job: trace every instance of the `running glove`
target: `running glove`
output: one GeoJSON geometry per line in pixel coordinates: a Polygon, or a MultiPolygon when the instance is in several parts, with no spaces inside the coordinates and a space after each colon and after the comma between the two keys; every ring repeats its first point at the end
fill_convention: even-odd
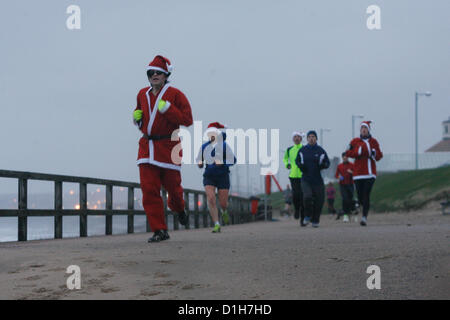
{"type": "Polygon", "coordinates": [[[164,113],[170,106],[170,102],[162,100],[161,99],[158,103],[158,110],[162,113],[164,113]]]}
{"type": "Polygon", "coordinates": [[[138,109],[139,110],[135,110],[133,113],[133,117],[136,122],[138,122],[142,119],[143,111],[138,109]]]}

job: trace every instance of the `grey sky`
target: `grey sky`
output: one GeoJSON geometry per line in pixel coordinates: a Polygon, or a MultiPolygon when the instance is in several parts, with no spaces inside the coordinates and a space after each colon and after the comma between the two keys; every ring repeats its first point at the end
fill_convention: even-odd
{"type": "MultiPolygon", "coordinates": [[[[325,148],[331,156],[339,155],[349,142],[351,134],[351,114],[363,114],[374,123],[374,135],[380,142],[384,153],[414,153],[414,90],[431,90],[434,96],[420,99],[420,152],[441,139],[441,122],[450,116],[450,19],[450,2],[446,0],[418,1],[345,0],[341,1],[167,1],[75,1],[3,1],[0,10],[0,160],[0,168],[5,169],[67,174],[138,181],[138,171],[135,162],[140,134],[130,121],[138,90],[148,85],[145,73],[146,66],[155,54],[164,54],[174,63],[172,83],[186,94],[192,104],[194,120],[203,120],[205,126],[211,121],[219,121],[233,128],[280,128],[281,149],[290,145],[291,131],[328,128],[333,131],[325,134],[325,148]],[[70,31],[66,27],[66,9],[71,3],[81,6],[81,30],[70,31]],[[381,30],[371,31],[366,28],[366,9],[371,3],[381,7],[381,30]]],[[[195,166],[184,166],[182,183],[188,187],[201,188],[201,173],[195,166]]]]}

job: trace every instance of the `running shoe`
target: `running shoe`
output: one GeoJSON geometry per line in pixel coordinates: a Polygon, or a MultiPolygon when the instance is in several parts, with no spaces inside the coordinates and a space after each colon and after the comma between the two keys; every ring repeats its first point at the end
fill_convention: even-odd
{"type": "Polygon", "coordinates": [[[319,223],[312,223],[312,227],[314,228],[318,228],[319,227],[319,223]]]}
{"type": "Polygon", "coordinates": [[[295,211],[294,216],[295,219],[299,219],[300,215],[300,212],[299,211],[295,211]]]}
{"type": "Polygon", "coordinates": [[[309,224],[310,220],[310,217],[305,217],[303,221],[303,223],[305,226],[309,224]]]}
{"type": "Polygon", "coordinates": [[[178,219],[181,225],[186,226],[188,222],[188,217],[185,212],[186,211],[181,211],[183,212],[178,213],[178,219]]]}
{"type": "Polygon", "coordinates": [[[367,218],[364,216],[363,216],[360,223],[361,226],[366,226],[367,224],[367,218]]]}
{"type": "Polygon", "coordinates": [[[343,217],[343,222],[349,222],[349,218],[347,214],[346,213],[343,217]]]}
{"type": "Polygon", "coordinates": [[[230,218],[227,210],[224,210],[222,213],[222,220],[225,225],[229,224],[229,218],[230,218]]]}
{"type": "MultiPolygon", "coordinates": [[[[153,236],[152,237],[148,239],[148,243],[159,242],[163,240],[167,240],[165,238],[164,232],[162,230],[159,230],[155,231],[153,236]]],[[[168,237],[168,234],[167,235],[168,237]]]]}
{"type": "Polygon", "coordinates": [[[212,233],[220,233],[221,229],[221,226],[218,224],[217,223],[214,227],[214,230],[213,228],[212,233]]]}
{"type": "Polygon", "coordinates": [[[170,237],[167,230],[162,230],[162,239],[160,240],[166,240],[170,239],[170,237]]]}

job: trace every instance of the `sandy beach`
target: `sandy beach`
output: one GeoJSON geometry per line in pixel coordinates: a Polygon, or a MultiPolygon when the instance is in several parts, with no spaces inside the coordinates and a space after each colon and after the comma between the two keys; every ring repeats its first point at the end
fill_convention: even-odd
{"type": "Polygon", "coordinates": [[[0,243],[0,299],[450,299],[450,216],[443,216],[435,207],[415,212],[376,214],[369,215],[369,226],[365,228],[354,222],[344,223],[326,215],[322,216],[320,228],[300,228],[297,220],[281,217],[275,222],[260,222],[224,227],[221,234],[212,234],[210,229],[171,231],[171,239],[157,244],[147,244],[150,234],[118,235],[71,239],[0,243]],[[77,264],[81,270],[81,290],[68,290],[67,283],[66,267],[77,264]],[[369,265],[378,265],[381,271],[381,290],[369,290],[366,285],[369,265]]]}

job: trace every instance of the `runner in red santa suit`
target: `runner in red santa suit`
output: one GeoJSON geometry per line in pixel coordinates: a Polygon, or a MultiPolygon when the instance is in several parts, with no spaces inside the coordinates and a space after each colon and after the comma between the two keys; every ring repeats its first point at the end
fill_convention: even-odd
{"type": "Polygon", "coordinates": [[[147,75],[151,86],[141,89],[137,96],[137,105],[133,114],[134,122],[144,134],[139,140],[138,163],[140,174],[140,181],[143,197],[143,204],[149,223],[150,227],[154,234],[148,241],[155,242],[169,239],[165,218],[163,200],[160,194],[161,186],[168,192],[168,205],[170,209],[178,214],[179,222],[183,225],[187,224],[188,218],[184,210],[183,190],[181,184],[181,150],[179,145],[180,141],[178,137],[172,139],[172,133],[181,126],[190,126],[193,122],[190,104],[185,95],[179,90],[169,85],[168,78],[172,71],[172,66],[169,60],[163,56],[157,55],[147,68],[147,75]],[[174,157],[172,150],[179,150],[174,157]]]}
{"type": "Polygon", "coordinates": [[[349,148],[346,152],[346,157],[355,158],[353,174],[353,178],[356,188],[359,202],[363,209],[363,216],[360,223],[363,227],[367,225],[367,218],[370,206],[370,194],[376,178],[376,161],[379,161],[383,156],[378,141],[370,135],[370,127],[371,121],[365,121],[361,123],[359,138],[354,138],[350,143],[349,148]]]}

